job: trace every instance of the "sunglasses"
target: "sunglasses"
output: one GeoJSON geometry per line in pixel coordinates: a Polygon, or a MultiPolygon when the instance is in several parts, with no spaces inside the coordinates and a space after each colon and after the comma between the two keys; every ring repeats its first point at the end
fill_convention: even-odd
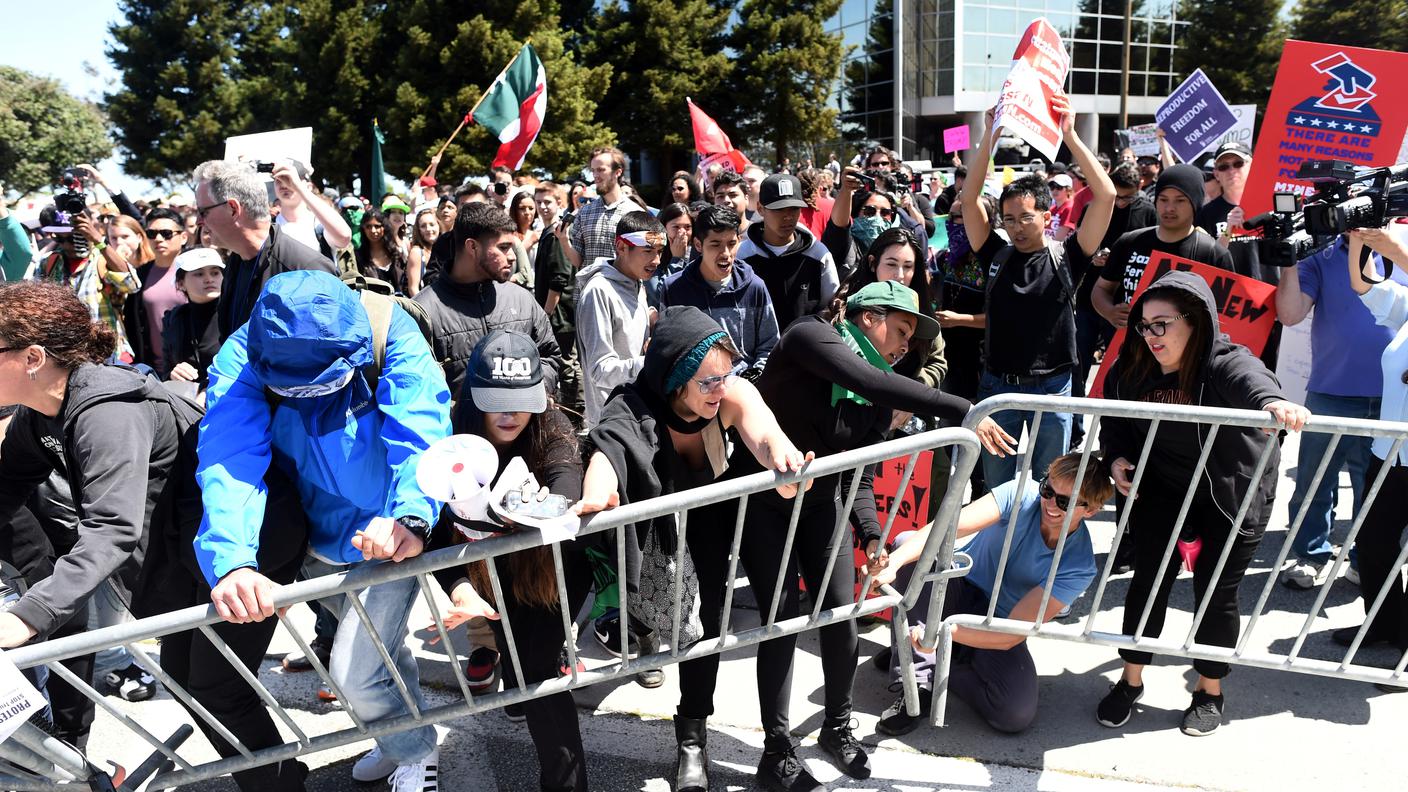
{"type": "MultiPolygon", "coordinates": [[[[1056,492],[1047,479],[1043,478],[1039,484],[1040,492],[1040,496],[1044,499],[1050,499],[1054,501],[1058,509],[1064,512],[1069,511],[1071,504],[1072,496],[1064,495],[1056,492]]],[[[1084,508],[1085,502],[1079,502],[1078,505],[1084,508]]]]}
{"type": "Polygon", "coordinates": [[[1134,330],[1142,337],[1147,337],[1151,335],[1155,337],[1163,337],[1167,330],[1168,326],[1178,319],[1183,319],[1187,317],[1187,314],[1180,314],[1172,319],[1166,320],[1159,320],[1148,322],[1141,321],[1137,322],[1133,325],[1134,330]]]}
{"type": "Polygon", "coordinates": [[[745,362],[739,362],[727,374],[693,380],[698,386],[701,395],[708,395],[725,388],[734,381],[739,374],[746,370],[747,366],[745,362]]]}
{"type": "Polygon", "coordinates": [[[159,238],[165,240],[170,240],[183,231],[168,229],[147,229],[145,232],[146,238],[150,240],[155,240],[159,238]]]}
{"type": "Polygon", "coordinates": [[[1226,171],[1232,169],[1242,169],[1245,165],[1245,161],[1239,159],[1218,163],[1216,166],[1216,171],[1226,171]]]}
{"type": "Polygon", "coordinates": [[[871,206],[862,206],[860,212],[861,215],[867,217],[874,217],[878,214],[885,219],[892,219],[895,213],[894,210],[871,206]]]}

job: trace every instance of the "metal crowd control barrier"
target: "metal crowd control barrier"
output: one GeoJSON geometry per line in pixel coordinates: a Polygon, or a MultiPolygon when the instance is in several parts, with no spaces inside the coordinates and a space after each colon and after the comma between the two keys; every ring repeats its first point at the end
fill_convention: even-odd
{"type": "MultiPolygon", "coordinates": [[[[1159,427],[1167,422],[1190,422],[1210,426],[1192,478],[1201,480],[1215,437],[1223,427],[1275,428],[1279,424],[1265,411],[1221,409],[1181,405],[1014,394],[984,399],[967,417],[964,425],[971,428],[984,418],[1008,409],[1028,412],[1028,440],[1018,474],[1019,489],[1026,486],[1043,413],[1078,413],[1090,417],[1080,470],[1072,490],[1079,492],[1088,459],[1104,418],[1117,417],[1149,421],[1148,431],[1137,461],[1131,492],[1117,518],[1114,542],[1095,584],[1090,611],[1083,624],[1037,623],[995,617],[997,599],[994,595],[985,615],[942,616],[947,579],[968,573],[965,565],[954,566],[956,513],[946,511],[936,523],[944,535],[937,549],[937,571],[914,576],[914,583],[933,581],[929,613],[922,644],[937,647],[931,721],[943,726],[954,630],[960,626],[1007,634],[1058,639],[1078,643],[1407,687],[1408,652],[1390,669],[1354,663],[1366,631],[1398,577],[1394,574],[1378,592],[1362,592],[1370,604],[1366,620],[1340,662],[1301,657],[1307,639],[1390,468],[1384,465],[1368,487],[1362,505],[1288,652],[1284,654],[1249,650],[1249,642],[1261,619],[1281,568],[1309,510],[1312,498],[1306,497],[1295,515],[1253,609],[1246,615],[1235,647],[1221,647],[1196,643],[1195,636],[1211,601],[1212,585],[1199,602],[1188,634],[1166,638],[1144,635],[1155,597],[1150,594],[1133,635],[1094,629],[1118,551],[1159,427]]],[[[1408,423],[1315,416],[1302,431],[1333,435],[1307,490],[1313,492],[1320,484],[1337,444],[1346,435],[1392,439],[1391,460],[1408,437],[1408,423]]],[[[1185,493],[1174,527],[1166,541],[1153,591],[1160,587],[1195,493],[1185,493]]],[[[1257,490],[1253,486],[1240,503],[1212,575],[1214,581],[1220,576],[1234,543],[1229,539],[1242,525],[1257,490]]],[[[1067,512],[1037,613],[1045,613],[1073,515],[1067,512]]],[[[1016,524],[1016,509],[1007,522],[993,590],[1000,591],[1016,524]]],[[[912,671],[903,676],[909,715],[918,715],[918,690],[912,671]]],[[[905,612],[916,603],[921,589],[911,584],[904,609],[896,611],[896,629],[909,629],[905,612]]],[[[1251,479],[1258,482],[1278,440],[1269,434],[1251,479]]],[[[1396,570],[1408,562],[1407,544],[1394,561],[1396,570]]],[[[917,569],[931,569],[928,548],[917,569]]],[[[960,453],[977,453],[966,445],[960,453]]],[[[953,477],[961,489],[963,478],[953,477]]]]}
{"type": "MultiPolygon", "coordinates": [[[[777,486],[848,471],[853,474],[832,534],[832,561],[842,548],[849,515],[865,465],[907,455],[901,491],[907,486],[920,451],[954,445],[961,451],[957,481],[966,480],[978,448],[976,435],[962,428],[936,430],[814,460],[799,475],[783,476],[763,472],[620,507],[584,521],[579,538],[668,514],[679,515],[671,648],[629,660],[624,629],[620,660],[594,670],[578,671],[575,646],[567,641],[571,675],[496,693],[473,695],[432,593],[431,572],[484,559],[496,601],[504,602],[494,559],[543,544],[537,532],[516,533],[441,550],[398,563],[374,564],[281,587],[275,597],[277,607],[344,595],[352,607],[343,618],[361,618],[408,708],[409,715],[370,722],[351,709],[328,670],[281,611],[278,618],[310,660],[316,672],[341,700],[353,726],[326,734],[306,734],[209,626],[219,621],[212,606],[197,606],[125,624],[10,650],[6,655],[21,668],[43,666],[75,687],[154,751],[118,788],[133,791],[150,775],[152,789],[170,788],[565,691],[859,617],[902,605],[904,597],[887,585],[880,595],[823,611],[818,597],[812,613],[778,621],[779,596],[774,596],[761,626],[733,631],[729,619],[737,577],[737,562],[749,496],[777,486]],[[136,642],[200,629],[295,738],[279,746],[254,749],[245,746],[171,678],[136,642]],[[371,586],[415,576],[446,651],[463,700],[422,710],[414,706],[406,684],[370,625],[356,593],[371,586]],[[198,765],[176,750],[191,730],[185,723],[166,741],[112,705],[58,661],[122,645],[177,698],[236,749],[236,755],[198,765]],[[680,578],[686,530],[729,530],[729,526],[690,526],[687,511],[734,498],[740,503],[732,531],[732,553],[719,637],[681,647],[682,593],[680,578]]],[[[0,749],[0,790],[65,790],[84,783],[95,789],[113,789],[114,782],[73,748],[27,724],[0,749]]],[[[552,545],[564,631],[569,635],[571,619],[559,545],[552,545]]],[[[944,494],[939,523],[953,523],[961,505],[962,487],[944,494]]],[[[800,486],[787,533],[782,564],[787,564],[806,491],[800,486]]],[[[509,613],[501,611],[507,653],[515,668],[522,668],[509,613]]],[[[625,571],[627,530],[615,532],[617,571],[625,571]]],[[[931,562],[941,543],[941,532],[934,532],[925,551],[931,562]]],[[[620,608],[628,613],[629,596],[624,585],[620,589],[620,608]]],[[[893,511],[885,528],[887,534],[898,512],[893,511]]],[[[871,588],[868,573],[859,591],[871,588]]]]}

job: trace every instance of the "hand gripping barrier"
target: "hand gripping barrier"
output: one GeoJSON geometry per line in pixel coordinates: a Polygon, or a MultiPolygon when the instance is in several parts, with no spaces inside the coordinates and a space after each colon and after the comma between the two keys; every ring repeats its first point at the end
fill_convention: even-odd
{"type": "MultiPolygon", "coordinates": [[[[888,585],[878,595],[823,611],[819,596],[810,614],[778,620],[780,592],[773,596],[761,626],[736,631],[729,627],[748,497],[784,484],[840,473],[852,473],[831,536],[831,561],[849,541],[844,535],[863,470],[867,465],[903,456],[908,458],[900,488],[905,491],[920,451],[946,446],[958,448],[959,460],[955,481],[965,482],[977,458],[977,437],[968,429],[952,428],[932,431],[814,460],[799,474],[785,476],[763,472],[624,506],[584,520],[578,539],[675,513],[678,527],[670,649],[632,659],[626,654],[627,631],[621,630],[621,660],[589,671],[578,670],[576,647],[567,641],[571,675],[492,694],[473,695],[434,596],[431,572],[484,559],[496,602],[505,601],[495,559],[543,544],[537,532],[520,532],[437,551],[397,563],[371,564],[281,587],[274,598],[278,609],[312,600],[346,597],[350,608],[343,617],[360,619],[407,707],[407,716],[371,721],[350,707],[331,674],[281,609],[278,618],[321,677],[342,702],[352,726],[325,734],[306,734],[263,684],[237,660],[233,650],[209,628],[219,621],[212,606],[197,606],[125,624],[17,648],[6,653],[20,668],[44,666],[96,703],[100,711],[152,748],[152,755],[127,777],[110,778],[79,752],[28,723],[0,748],[0,790],[66,790],[83,783],[95,789],[135,790],[151,775],[151,789],[169,788],[590,685],[850,619],[916,602],[921,579],[903,596],[888,585]],[[295,739],[279,746],[255,749],[244,745],[170,677],[137,642],[199,629],[295,739]],[[205,724],[234,747],[236,755],[204,763],[193,762],[176,751],[193,729],[184,723],[165,742],[58,662],[115,646],[125,646],[135,659],[205,724]],[[420,709],[356,594],[371,586],[414,577],[432,616],[462,698],[450,704],[420,709]],[[719,637],[681,646],[683,561],[688,530],[727,530],[727,526],[689,525],[689,510],[729,500],[738,501],[719,637]]],[[[552,545],[558,600],[566,635],[575,614],[570,612],[560,545],[552,545]]],[[[953,545],[946,531],[932,531],[921,563],[951,562],[953,545]]],[[[936,524],[954,525],[962,498],[962,486],[946,491],[936,524]]],[[[792,510],[782,558],[784,566],[792,547],[806,490],[801,486],[792,510]]],[[[508,654],[515,668],[522,668],[510,615],[500,610],[508,654]]],[[[614,532],[617,571],[625,581],[627,530],[614,532]]],[[[619,608],[629,613],[629,594],[622,585],[619,608]]],[[[887,535],[899,510],[895,510],[884,527],[887,535]]],[[[868,572],[858,592],[871,589],[868,572]]]]}
{"type": "MultiPolygon", "coordinates": [[[[1192,479],[1202,480],[1216,434],[1224,427],[1278,428],[1276,420],[1266,412],[1065,397],[1007,394],[985,399],[969,414],[964,425],[972,429],[984,418],[1006,409],[1028,412],[1028,438],[1018,475],[1019,492],[1026,484],[1043,412],[1068,412],[1090,416],[1087,438],[1098,439],[1102,418],[1117,417],[1149,421],[1148,431],[1137,461],[1130,495],[1118,516],[1114,541],[1095,585],[1090,611],[1083,625],[1041,624],[995,617],[996,596],[984,615],[933,616],[926,625],[922,644],[933,647],[938,640],[931,719],[934,725],[943,725],[954,631],[959,626],[1013,635],[1046,637],[1078,643],[1407,687],[1408,652],[1390,669],[1354,663],[1366,631],[1398,577],[1394,574],[1377,592],[1362,592],[1369,604],[1366,620],[1340,662],[1302,657],[1301,652],[1390,468],[1384,465],[1368,487],[1362,504],[1288,651],[1283,654],[1249,649],[1249,642],[1263,614],[1281,568],[1308,513],[1312,498],[1306,497],[1295,514],[1265,582],[1233,648],[1198,644],[1194,638],[1207,612],[1214,586],[1198,602],[1191,627],[1181,639],[1144,635],[1155,598],[1149,596],[1133,635],[1094,629],[1117,553],[1159,427],[1167,422],[1190,422],[1210,427],[1192,479]]],[[[1337,445],[1344,436],[1387,438],[1393,443],[1387,458],[1394,459],[1408,435],[1408,423],[1314,416],[1302,431],[1333,435],[1306,492],[1316,491],[1337,445]]],[[[967,573],[966,565],[953,566],[957,513],[946,510],[936,525],[944,533],[936,554],[937,568],[926,576],[916,574],[906,597],[911,608],[919,595],[918,583],[934,581],[929,614],[942,614],[947,579],[967,573]]],[[[1166,572],[1195,493],[1191,490],[1184,494],[1174,527],[1167,538],[1153,589],[1157,590],[1166,572]]],[[[1245,519],[1257,488],[1251,488],[1239,505],[1211,578],[1219,578],[1233,545],[1231,539],[1245,519]]],[[[1072,516],[1067,512],[1037,613],[1045,613],[1072,516]]],[[[1009,517],[993,590],[1000,591],[1016,523],[1016,511],[1009,517]]],[[[917,685],[906,662],[905,695],[909,715],[918,715],[917,685]]],[[[1276,437],[1268,435],[1251,480],[1258,481],[1276,447],[1276,437]]],[[[1074,490],[1079,492],[1093,442],[1086,442],[1074,490]]],[[[1394,570],[1408,562],[1407,544],[1394,560],[1394,570]]],[[[917,569],[929,569],[929,546],[917,569]]],[[[900,612],[895,627],[908,629],[900,612]]],[[[954,485],[961,488],[964,478],[955,474],[954,485]]],[[[960,460],[960,466],[971,468],[972,460],[960,460]]],[[[960,453],[973,452],[967,445],[960,453]]]]}

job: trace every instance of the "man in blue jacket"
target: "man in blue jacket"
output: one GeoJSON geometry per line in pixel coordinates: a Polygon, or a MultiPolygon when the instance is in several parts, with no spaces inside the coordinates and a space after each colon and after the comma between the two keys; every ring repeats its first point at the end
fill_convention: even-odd
{"type": "MultiPolygon", "coordinates": [[[[346,567],[386,559],[400,561],[421,553],[440,506],[416,484],[415,469],[421,454],[434,442],[448,435],[450,396],[442,374],[414,321],[398,307],[393,307],[382,361],[376,361],[373,327],[356,293],[327,273],[300,270],[271,278],[247,322],[224,344],[209,370],[208,410],[200,429],[198,475],[206,514],[195,541],[195,554],[219,615],[240,625],[272,617],[275,584],[260,566],[261,543],[288,543],[288,525],[260,536],[267,493],[263,479],[271,464],[294,481],[307,521],[307,551],[325,562],[346,567]]],[[[360,618],[343,618],[335,638],[330,670],[350,707],[368,721],[410,714],[360,618]]],[[[435,789],[438,755],[434,728],[427,726],[382,738],[353,771],[360,777],[390,775],[394,792],[435,789]]],[[[405,644],[408,616],[417,594],[415,577],[369,587],[357,595],[421,709],[416,661],[405,644]]]]}

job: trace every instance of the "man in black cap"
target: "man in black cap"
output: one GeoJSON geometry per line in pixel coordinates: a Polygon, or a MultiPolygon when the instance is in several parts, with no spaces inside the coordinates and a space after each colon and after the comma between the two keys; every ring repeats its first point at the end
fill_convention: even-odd
{"type": "Polygon", "coordinates": [[[801,209],[806,207],[800,179],[788,174],[773,174],[760,184],[758,206],[763,222],[750,225],[736,255],[737,260],[746,262],[763,281],[771,297],[779,328],[783,331],[796,318],[816,313],[828,305],[839,288],[837,269],[831,253],[799,220],[801,209]]]}
{"type": "Polygon", "coordinates": [[[1200,170],[1193,165],[1179,164],[1163,170],[1155,184],[1155,208],[1159,225],[1126,233],[1113,244],[1107,261],[1091,294],[1092,307],[1116,328],[1125,326],[1134,292],[1153,253],[1157,251],[1231,270],[1231,256],[1212,237],[1194,225],[1194,220],[1203,204],[1202,176],[1200,170]]]}
{"type": "Polygon", "coordinates": [[[1221,187],[1221,196],[1210,201],[1200,210],[1196,221],[1199,226],[1217,239],[1220,244],[1231,251],[1234,271],[1273,284],[1279,281],[1278,268],[1261,266],[1256,241],[1262,236],[1261,229],[1252,230],[1244,228],[1245,215],[1240,206],[1252,160],[1252,152],[1243,142],[1229,141],[1220,146],[1214,157],[1214,177],[1221,187]]]}

